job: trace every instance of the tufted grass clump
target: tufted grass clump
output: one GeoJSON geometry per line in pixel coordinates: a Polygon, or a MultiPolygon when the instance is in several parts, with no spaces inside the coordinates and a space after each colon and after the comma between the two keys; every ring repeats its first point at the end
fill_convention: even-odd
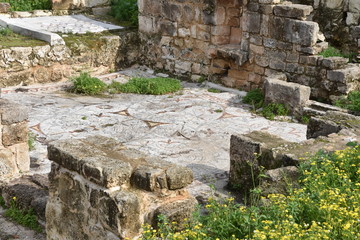
{"type": "Polygon", "coordinates": [[[161,78],[134,78],[130,79],[127,83],[123,84],[116,82],[111,83],[109,86],[110,91],[116,93],[133,93],[142,94],[159,95],[176,92],[182,88],[179,80],[171,78],[161,78]]]}
{"type": "Polygon", "coordinates": [[[254,90],[250,90],[243,99],[243,101],[244,103],[252,105],[254,109],[255,110],[262,107],[264,102],[264,95],[260,89],[252,89],[254,90]]]}
{"type": "Polygon", "coordinates": [[[288,109],[284,104],[278,103],[271,103],[263,107],[261,114],[266,118],[270,120],[274,120],[276,116],[286,116],[289,114],[289,110],[288,109]]]}
{"type": "Polygon", "coordinates": [[[225,239],[251,239],[255,240],[270,239],[276,240],[281,239],[302,240],[313,239],[340,239],[345,240],[360,239],[360,146],[356,143],[351,143],[348,148],[330,153],[320,152],[314,156],[302,162],[299,167],[300,174],[299,187],[295,189],[289,187],[288,195],[278,194],[270,194],[259,201],[246,206],[235,203],[233,197],[219,201],[210,198],[205,208],[206,213],[202,215],[196,214],[192,220],[185,219],[180,223],[168,222],[161,217],[158,230],[145,225],[142,239],[165,239],[169,240],[178,239],[216,240],[225,239]],[[178,230],[180,225],[183,230],[178,230]]]}
{"type": "Polygon", "coordinates": [[[4,37],[13,35],[13,31],[11,29],[6,27],[7,28],[1,28],[0,26],[0,36],[6,36],[4,37]]]}
{"type": "Polygon", "coordinates": [[[10,3],[12,12],[13,11],[24,11],[43,10],[50,10],[52,5],[51,0],[2,0],[2,2],[5,2],[10,3]]]}
{"type": "Polygon", "coordinates": [[[35,214],[33,209],[26,210],[20,208],[16,201],[16,197],[12,197],[14,198],[10,201],[10,207],[5,210],[4,216],[11,219],[12,220],[21,225],[29,228],[37,232],[42,232],[42,229],[37,220],[37,218],[35,214]]]}
{"type": "Polygon", "coordinates": [[[138,9],[137,0],[111,0],[111,10],[110,14],[116,19],[120,21],[123,21],[128,22],[133,26],[138,26],[138,9]]]}
{"type": "Polygon", "coordinates": [[[72,79],[73,85],[73,86],[70,90],[70,91],[78,94],[91,95],[97,95],[102,93],[106,90],[107,86],[106,84],[97,78],[93,77],[91,77],[89,73],[83,72],[79,76],[72,79]]]}
{"type": "Polygon", "coordinates": [[[351,91],[346,98],[336,101],[335,105],[340,107],[348,109],[352,111],[360,113],[360,91],[351,91]]]}

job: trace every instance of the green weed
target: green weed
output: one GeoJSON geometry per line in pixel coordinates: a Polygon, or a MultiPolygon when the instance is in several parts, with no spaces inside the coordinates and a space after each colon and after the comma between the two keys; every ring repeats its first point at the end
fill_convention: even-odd
{"type": "Polygon", "coordinates": [[[263,107],[263,108],[261,112],[262,115],[266,118],[270,120],[274,120],[275,116],[287,116],[289,113],[289,111],[284,104],[276,103],[271,103],[263,107]]]}
{"type": "Polygon", "coordinates": [[[24,11],[43,10],[50,10],[52,5],[50,0],[2,0],[2,2],[5,2],[10,3],[12,12],[13,11],[24,11]]]}
{"type": "Polygon", "coordinates": [[[13,32],[10,28],[0,28],[0,36],[10,36],[14,33],[13,32]]]}
{"type": "Polygon", "coordinates": [[[342,52],[338,49],[334,48],[336,47],[329,46],[328,48],[319,53],[319,55],[323,56],[324,58],[331,57],[339,57],[348,58],[350,63],[350,61],[351,61],[354,55],[355,54],[346,54],[342,52]]]}
{"type": "Polygon", "coordinates": [[[0,198],[0,205],[2,208],[6,208],[6,204],[4,199],[1,195],[0,198]]]}
{"type": "Polygon", "coordinates": [[[219,113],[223,112],[223,110],[221,109],[217,109],[215,110],[214,111],[214,112],[219,113]]]}
{"type": "Polygon", "coordinates": [[[130,22],[132,26],[137,26],[138,24],[138,9],[137,0],[112,0],[111,3],[111,15],[116,19],[120,21],[125,21],[130,22]]]}
{"type": "Polygon", "coordinates": [[[303,115],[302,117],[301,115],[300,122],[304,124],[308,124],[310,120],[310,117],[306,115],[303,115]]]}
{"type": "Polygon", "coordinates": [[[130,93],[145,94],[158,95],[175,92],[181,89],[180,81],[170,78],[131,78],[127,83],[123,84],[116,82],[111,83],[108,87],[111,90],[116,91],[114,92],[130,93]]]}
{"type": "Polygon", "coordinates": [[[336,101],[335,105],[340,107],[348,109],[355,112],[360,112],[360,91],[351,91],[346,98],[336,101]]]}
{"type": "Polygon", "coordinates": [[[255,110],[262,107],[262,106],[264,102],[264,96],[261,90],[259,89],[253,89],[252,91],[251,89],[243,99],[243,101],[244,103],[252,105],[254,109],[255,110]]]}
{"type": "Polygon", "coordinates": [[[21,225],[32,229],[38,232],[42,232],[42,229],[37,220],[37,218],[35,214],[33,209],[27,210],[21,209],[18,205],[16,201],[16,197],[12,197],[14,198],[10,201],[10,206],[9,208],[5,210],[4,216],[9,218],[21,225]]]}
{"type": "Polygon", "coordinates": [[[320,152],[309,159],[302,161],[299,168],[300,176],[297,189],[288,188],[288,196],[281,194],[270,194],[266,197],[262,197],[261,204],[252,204],[245,206],[234,202],[233,197],[219,201],[210,198],[205,208],[205,213],[201,215],[197,212],[192,219],[185,219],[179,223],[167,221],[164,217],[160,218],[158,229],[154,229],[148,225],[144,226],[143,239],[165,239],[169,240],[182,239],[204,240],[237,239],[252,239],[256,240],[267,239],[292,239],[296,240],[315,239],[343,239],[351,240],[360,238],[360,172],[359,168],[360,162],[360,145],[331,153],[320,152]]]}
{"type": "Polygon", "coordinates": [[[28,134],[28,141],[29,151],[31,151],[35,149],[35,146],[36,136],[33,132],[29,131],[28,134]]]}
{"type": "Polygon", "coordinates": [[[209,88],[208,91],[209,92],[216,93],[220,93],[221,91],[217,89],[213,88],[209,88]]]}
{"type": "Polygon", "coordinates": [[[97,78],[91,77],[89,73],[85,72],[81,73],[79,77],[76,77],[72,79],[73,83],[73,87],[69,90],[72,92],[80,94],[89,95],[95,95],[103,93],[106,89],[106,84],[97,78]]]}

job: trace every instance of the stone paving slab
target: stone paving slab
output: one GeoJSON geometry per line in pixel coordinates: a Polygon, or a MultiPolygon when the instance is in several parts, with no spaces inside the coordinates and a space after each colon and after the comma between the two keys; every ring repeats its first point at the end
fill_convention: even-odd
{"type": "Polygon", "coordinates": [[[240,97],[232,92],[212,93],[194,84],[184,83],[184,90],[175,94],[159,96],[128,94],[119,94],[100,98],[74,95],[63,92],[10,92],[2,95],[3,97],[31,107],[29,127],[37,136],[39,142],[32,154],[32,161],[33,171],[39,173],[48,172],[50,166],[46,158],[46,144],[57,139],[76,138],[82,138],[89,135],[98,134],[115,138],[129,147],[138,149],[146,153],[158,156],[168,161],[190,167],[194,172],[197,185],[214,183],[220,187],[226,185],[229,168],[229,150],[231,133],[242,134],[257,130],[263,130],[293,142],[305,140],[307,126],[294,123],[270,121],[262,117],[254,115],[245,105],[241,104],[240,97]]]}

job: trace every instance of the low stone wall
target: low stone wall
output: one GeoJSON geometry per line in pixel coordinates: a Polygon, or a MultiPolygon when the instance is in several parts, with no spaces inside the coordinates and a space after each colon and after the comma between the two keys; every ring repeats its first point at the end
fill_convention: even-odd
{"type": "Polygon", "coordinates": [[[159,159],[147,156],[135,150],[127,149],[113,139],[97,136],[79,140],[65,140],[52,143],[48,148],[48,155],[50,160],[54,161],[50,175],[49,199],[46,209],[46,225],[47,239],[107,239],[132,239],[139,235],[143,223],[156,224],[157,217],[161,214],[167,216],[170,221],[180,222],[191,216],[196,200],[183,188],[192,182],[193,176],[190,169],[178,166],[159,159]]]}
{"type": "Polygon", "coordinates": [[[121,66],[128,66],[136,62],[139,55],[137,41],[138,43],[138,35],[133,31],[128,33],[123,33],[119,36],[110,35],[110,36],[97,37],[94,34],[94,39],[88,39],[82,40],[81,36],[78,36],[79,40],[77,41],[75,36],[64,45],[49,46],[49,45],[29,47],[15,47],[0,50],[0,87],[22,85],[27,85],[37,83],[53,82],[64,80],[80,71],[90,71],[100,75],[116,69],[121,66]]]}
{"type": "Polygon", "coordinates": [[[0,131],[0,179],[6,178],[18,173],[24,173],[29,171],[30,165],[29,151],[28,140],[28,127],[27,123],[28,115],[28,109],[18,104],[9,101],[5,99],[0,99],[0,114],[1,118],[0,131]]]}

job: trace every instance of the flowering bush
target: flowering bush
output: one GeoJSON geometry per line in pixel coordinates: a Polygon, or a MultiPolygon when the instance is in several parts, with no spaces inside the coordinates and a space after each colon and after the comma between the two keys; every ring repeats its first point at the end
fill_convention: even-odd
{"type": "Polygon", "coordinates": [[[306,240],[331,239],[360,239],[360,145],[357,146],[329,154],[321,152],[300,165],[301,177],[299,181],[300,187],[296,189],[289,189],[289,195],[271,194],[261,200],[261,204],[254,204],[247,207],[234,203],[232,197],[221,202],[210,199],[208,205],[205,206],[207,213],[201,216],[199,214],[191,220],[187,220],[180,226],[185,230],[177,231],[177,223],[169,223],[162,217],[157,230],[145,225],[143,239],[205,239],[253,239],[257,240],[266,239],[302,239],[306,240]]]}

